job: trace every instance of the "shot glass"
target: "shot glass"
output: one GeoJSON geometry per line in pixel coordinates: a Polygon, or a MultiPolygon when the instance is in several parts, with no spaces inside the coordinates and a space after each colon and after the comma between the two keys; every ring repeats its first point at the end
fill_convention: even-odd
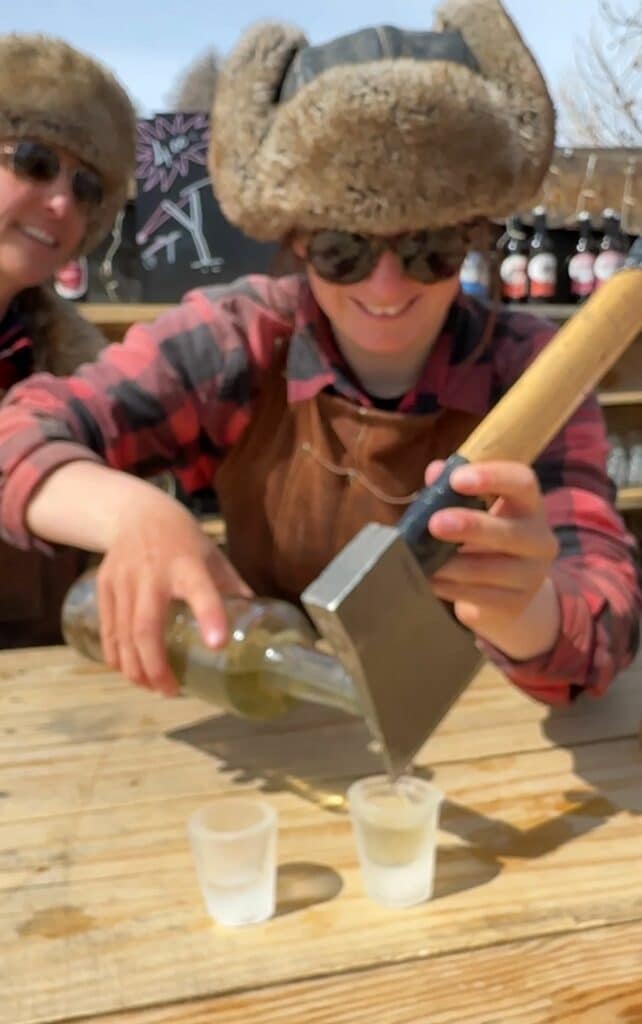
{"type": "Polygon", "coordinates": [[[388,907],[408,907],[429,900],[433,890],[438,817],[443,795],[435,786],[419,778],[404,775],[392,783],[386,775],[363,778],[348,788],[348,802],[364,886],[367,894],[373,901],[388,907]]]}
{"type": "Polygon", "coordinates": [[[233,926],[256,923],[267,920],[274,914],[276,880],[277,813],[266,801],[245,797],[226,797],[212,802],[195,811],[188,823],[188,833],[196,866],[197,876],[208,913],[220,924],[233,926]]]}

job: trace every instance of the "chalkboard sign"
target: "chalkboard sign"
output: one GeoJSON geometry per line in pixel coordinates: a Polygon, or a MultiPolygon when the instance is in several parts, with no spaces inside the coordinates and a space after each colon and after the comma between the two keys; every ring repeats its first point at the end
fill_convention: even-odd
{"type": "Polygon", "coordinates": [[[179,300],[189,288],[229,282],[241,275],[253,272],[271,273],[276,255],[276,246],[259,243],[247,237],[226,220],[213,194],[207,168],[209,117],[199,113],[166,113],[147,119],[139,119],[137,126],[137,153],[136,240],[139,254],[142,301],[169,302],[179,300]]]}
{"type": "Polygon", "coordinates": [[[142,288],[140,272],[140,261],[135,238],[135,212],[133,202],[128,202],[118,215],[110,233],[88,256],[73,260],[58,270],[54,277],[54,287],[61,297],[71,301],[106,303],[140,302],[142,298],[142,288]]]}

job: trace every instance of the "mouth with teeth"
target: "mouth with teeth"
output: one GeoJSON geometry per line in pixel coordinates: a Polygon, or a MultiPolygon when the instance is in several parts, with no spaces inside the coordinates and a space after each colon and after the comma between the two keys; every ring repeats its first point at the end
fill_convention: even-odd
{"type": "Polygon", "coordinates": [[[18,229],[21,234],[30,239],[53,249],[57,247],[58,244],[55,238],[43,230],[31,225],[19,224],[18,229]]]}
{"type": "Polygon", "coordinates": [[[352,300],[361,312],[370,317],[387,320],[396,319],[401,317],[417,302],[417,295],[400,304],[393,306],[383,306],[367,304],[360,300],[355,298],[352,300]]]}

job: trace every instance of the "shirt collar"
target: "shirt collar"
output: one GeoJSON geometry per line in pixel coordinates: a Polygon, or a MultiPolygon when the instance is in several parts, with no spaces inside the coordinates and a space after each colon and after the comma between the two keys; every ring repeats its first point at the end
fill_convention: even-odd
{"type": "MultiPolygon", "coordinates": [[[[428,413],[447,408],[483,415],[488,408],[492,379],[492,364],[488,348],[476,355],[490,311],[484,304],[460,293],[452,305],[442,329],[431,350],[415,387],[402,398],[398,411],[409,413],[428,413]]],[[[330,323],[313,296],[307,280],[303,278],[295,315],[287,362],[288,401],[292,403],[311,398],[327,387],[333,387],[341,396],[369,407],[372,403],[359,385],[336,343],[330,323]]]]}

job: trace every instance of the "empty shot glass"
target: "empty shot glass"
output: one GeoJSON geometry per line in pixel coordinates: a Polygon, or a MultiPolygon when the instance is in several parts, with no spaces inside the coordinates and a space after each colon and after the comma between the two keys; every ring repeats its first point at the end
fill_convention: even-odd
{"type": "Polygon", "coordinates": [[[222,925],[244,925],[264,921],[274,915],[276,880],[277,812],[263,800],[243,796],[221,798],[198,809],[188,821],[188,833],[195,861],[198,879],[206,907],[210,916],[222,925]]]}
{"type": "Polygon", "coordinates": [[[404,775],[392,783],[386,775],[363,778],[348,788],[349,808],[365,890],[372,900],[387,907],[408,907],[429,900],[433,890],[438,817],[443,795],[435,786],[419,778],[404,775]]]}

